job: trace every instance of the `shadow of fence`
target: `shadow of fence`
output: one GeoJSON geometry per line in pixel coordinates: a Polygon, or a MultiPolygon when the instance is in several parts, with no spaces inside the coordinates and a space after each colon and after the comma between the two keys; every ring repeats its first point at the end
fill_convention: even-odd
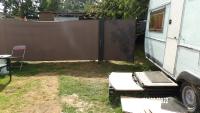
{"type": "Polygon", "coordinates": [[[4,90],[7,86],[8,85],[10,84],[11,80],[12,79],[7,80],[6,77],[7,79],[7,74],[6,76],[4,75],[5,76],[0,75],[3,77],[0,77],[0,81],[3,81],[1,82],[3,83],[0,82],[0,92],[4,90]]]}

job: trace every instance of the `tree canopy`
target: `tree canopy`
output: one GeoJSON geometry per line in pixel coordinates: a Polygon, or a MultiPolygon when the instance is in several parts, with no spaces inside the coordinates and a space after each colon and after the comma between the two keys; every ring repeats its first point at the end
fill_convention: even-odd
{"type": "Polygon", "coordinates": [[[27,16],[32,16],[36,15],[37,7],[38,6],[34,3],[37,1],[33,2],[32,0],[5,0],[4,2],[3,0],[4,8],[4,13],[5,13],[10,16],[18,16],[22,17],[26,16],[29,17],[27,16]]]}
{"type": "Polygon", "coordinates": [[[84,12],[85,5],[87,4],[91,4],[95,2],[97,0],[61,0],[59,8],[59,11],[76,12],[84,12]]]}
{"type": "Polygon", "coordinates": [[[39,0],[39,9],[38,7],[39,11],[58,11],[59,6],[60,4],[60,0],[39,0]]]}
{"type": "Polygon", "coordinates": [[[145,17],[148,8],[148,4],[149,0],[0,0],[1,1],[3,1],[4,7],[4,11],[7,15],[24,17],[24,16],[28,17],[29,16],[35,16],[40,11],[45,11],[64,12],[86,12],[91,15],[96,17],[97,18],[102,18],[119,19],[123,19],[140,18],[145,17]]]}
{"type": "Polygon", "coordinates": [[[85,5],[87,4],[91,4],[96,0],[0,0],[0,2],[3,2],[4,6],[4,13],[11,16],[19,16],[21,17],[33,15],[37,14],[40,11],[46,11],[63,12],[84,12],[85,5]]]}
{"type": "Polygon", "coordinates": [[[86,10],[89,14],[96,14],[94,15],[98,18],[102,18],[119,19],[126,19],[137,18],[141,18],[145,16],[148,8],[148,4],[149,0],[103,0],[95,4],[91,4],[87,5],[86,10]]]}

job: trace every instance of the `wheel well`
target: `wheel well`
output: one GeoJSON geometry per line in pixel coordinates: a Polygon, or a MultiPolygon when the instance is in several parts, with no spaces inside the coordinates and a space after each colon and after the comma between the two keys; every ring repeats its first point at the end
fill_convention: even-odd
{"type": "Polygon", "coordinates": [[[183,72],[178,76],[177,80],[176,80],[179,85],[180,85],[185,82],[189,83],[196,86],[200,86],[200,79],[195,76],[192,74],[188,72],[183,72]]]}
{"type": "Polygon", "coordinates": [[[180,87],[184,82],[187,82],[183,79],[179,80],[178,79],[177,83],[180,87]]]}

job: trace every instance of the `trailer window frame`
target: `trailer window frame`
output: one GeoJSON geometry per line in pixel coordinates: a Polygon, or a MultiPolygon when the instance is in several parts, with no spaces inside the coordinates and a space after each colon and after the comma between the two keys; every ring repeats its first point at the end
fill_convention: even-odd
{"type": "Polygon", "coordinates": [[[166,8],[165,7],[157,10],[155,10],[150,12],[150,17],[149,26],[149,30],[150,32],[154,32],[163,33],[164,29],[164,24],[165,18],[166,8]]]}

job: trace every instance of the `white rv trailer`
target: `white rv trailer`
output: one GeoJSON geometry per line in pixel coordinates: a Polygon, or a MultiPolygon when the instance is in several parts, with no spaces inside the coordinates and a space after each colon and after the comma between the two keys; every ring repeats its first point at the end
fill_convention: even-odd
{"type": "Polygon", "coordinates": [[[147,90],[152,89],[157,92],[168,92],[171,90],[165,90],[168,88],[172,88],[176,87],[179,92],[180,89],[180,96],[182,97],[182,101],[188,112],[195,113],[200,113],[200,49],[200,0],[150,0],[148,14],[147,24],[145,36],[145,50],[146,58],[148,59],[163,71],[159,72],[146,72],[124,73],[110,73],[109,78],[110,94],[112,94],[113,90],[118,91],[127,91],[144,92],[147,90]],[[159,87],[159,90],[154,90],[159,87]]]}
{"type": "Polygon", "coordinates": [[[147,23],[145,39],[145,49],[146,57],[152,62],[156,65],[181,86],[181,94],[184,105],[188,108],[190,112],[193,112],[199,108],[199,95],[198,91],[200,86],[200,0],[150,0],[148,15],[148,19],[147,23]]]}

